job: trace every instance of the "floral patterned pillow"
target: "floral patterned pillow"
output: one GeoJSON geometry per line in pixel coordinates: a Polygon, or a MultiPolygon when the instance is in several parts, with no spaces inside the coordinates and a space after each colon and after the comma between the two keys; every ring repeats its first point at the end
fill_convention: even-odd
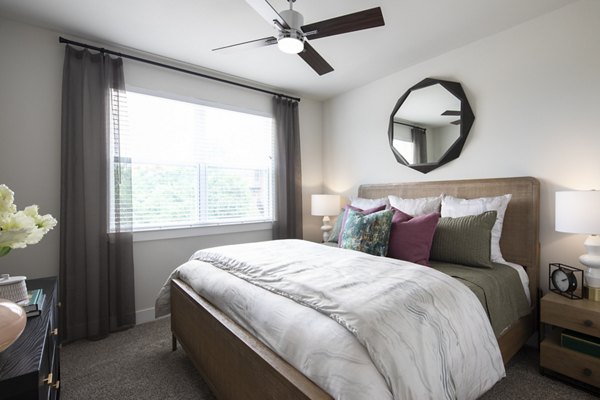
{"type": "Polygon", "coordinates": [[[358,211],[349,209],[341,237],[340,247],[359,251],[379,256],[386,256],[388,247],[390,231],[392,220],[394,213],[390,210],[386,210],[373,213],[366,215],[358,211]]]}
{"type": "Polygon", "coordinates": [[[339,240],[339,236],[341,228],[343,217],[344,217],[345,209],[343,209],[337,217],[329,236],[327,242],[332,242],[337,243],[339,240]]]}
{"type": "Polygon", "coordinates": [[[338,234],[338,247],[341,247],[342,238],[345,231],[345,222],[347,218],[348,212],[352,210],[353,211],[359,212],[364,215],[371,214],[376,212],[385,210],[387,206],[383,205],[374,208],[368,209],[363,209],[351,205],[347,205],[344,210],[344,211],[338,234]]]}

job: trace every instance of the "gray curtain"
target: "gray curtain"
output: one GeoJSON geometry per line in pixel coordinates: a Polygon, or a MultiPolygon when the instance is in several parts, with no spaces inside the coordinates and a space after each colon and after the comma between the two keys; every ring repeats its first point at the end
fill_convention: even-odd
{"type": "Polygon", "coordinates": [[[426,134],[426,130],[422,128],[417,128],[413,127],[411,130],[413,145],[414,143],[414,152],[413,161],[415,164],[426,163],[427,161],[427,149],[426,134]]]}
{"type": "Polygon", "coordinates": [[[278,96],[274,96],[273,101],[276,134],[275,157],[275,213],[273,227],[273,239],[285,239],[294,238],[301,239],[303,235],[302,230],[302,189],[299,127],[298,102],[278,96]]]}
{"type": "Polygon", "coordinates": [[[111,332],[135,325],[134,285],[132,235],[127,215],[120,215],[121,211],[130,212],[130,174],[128,170],[121,170],[121,164],[112,162],[119,159],[119,119],[120,99],[124,99],[123,61],[104,54],[93,54],[87,50],[76,50],[70,46],[66,46],[63,71],[61,152],[60,283],[62,339],[68,341],[84,338],[95,339],[107,336],[111,332]],[[109,213],[116,207],[114,232],[110,232],[109,213]],[[111,192],[121,196],[118,202],[110,198],[111,192]],[[111,141],[110,129],[113,128],[115,140],[111,141]]]}

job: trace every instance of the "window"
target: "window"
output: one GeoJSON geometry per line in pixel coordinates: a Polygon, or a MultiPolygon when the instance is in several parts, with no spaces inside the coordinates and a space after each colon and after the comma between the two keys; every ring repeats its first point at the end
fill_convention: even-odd
{"type": "Polygon", "coordinates": [[[398,151],[407,162],[407,163],[412,164],[414,163],[414,143],[411,141],[407,141],[400,139],[393,139],[393,147],[398,150],[398,151]]]}
{"type": "Polygon", "coordinates": [[[414,164],[414,145],[413,136],[410,127],[402,123],[394,121],[393,128],[393,141],[392,145],[402,156],[409,164],[414,164]]]}
{"type": "Polygon", "coordinates": [[[131,190],[132,204],[131,223],[134,231],[166,228],[189,227],[223,224],[271,221],[273,204],[273,120],[269,117],[206,105],[196,102],[184,101],[127,91],[127,109],[121,116],[120,130],[121,152],[114,162],[121,162],[121,173],[131,173],[131,190]]]}

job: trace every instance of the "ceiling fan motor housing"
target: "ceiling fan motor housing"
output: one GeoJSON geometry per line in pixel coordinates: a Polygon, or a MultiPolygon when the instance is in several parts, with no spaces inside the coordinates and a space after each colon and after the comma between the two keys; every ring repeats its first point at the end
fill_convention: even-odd
{"type": "Polygon", "coordinates": [[[304,36],[302,32],[292,29],[287,29],[280,31],[280,32],[278,36],[278,40],[287,39],[294,39],[299,41],[302,42],[304,41],[304,36]]]}
{"type": "Polygon", "coordinates": [[[290,29],[280,29],[278,37],[278,45],[281,51],[286,53],[295,54],[301,52],[304,48],[304,41],[305,37],[304,33],[301,29],[304,20],[302,15],[292,9],[281,11],[280,15],[288,25],[290,29]]]}
{"type": "Polygon", "coordinates": [[[302,15],[298,12],[292,9],[288,9],[280,12],[281,17],[285,20],[291,29],[301,32],[301,28],[304,24],[304,19],[302,15]]]}

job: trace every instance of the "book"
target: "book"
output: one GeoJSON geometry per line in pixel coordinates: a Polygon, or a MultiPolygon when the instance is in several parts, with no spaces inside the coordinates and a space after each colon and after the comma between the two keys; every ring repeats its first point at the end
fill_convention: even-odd
{"type": "Polygon", "coordinates": [[[36,289],[34,290],[28,291],[28,303],[22,306],[26,313],[32,311],[41,310],[43,306],[43,302],[45,297],[42,289],[36,289]]]}
{"type": "Polygon", "coordinates": [[[600,357],[600,338],[569,330],[563,330],[561,334],[561,338],[560,342],[561,346],[569,348],[576,351],[590,355],[596,357],[600,357]]]}
{"type": "Polygon", "coordinates": [[[26,316],[27,318],[31,317],[38,316],[40,315],[42,311],[42,307],[46,297],[45,293],[42,293],[38,300],[39,306],[35,309],[33,309],[29,311],[26,311],[26,316]]]}

